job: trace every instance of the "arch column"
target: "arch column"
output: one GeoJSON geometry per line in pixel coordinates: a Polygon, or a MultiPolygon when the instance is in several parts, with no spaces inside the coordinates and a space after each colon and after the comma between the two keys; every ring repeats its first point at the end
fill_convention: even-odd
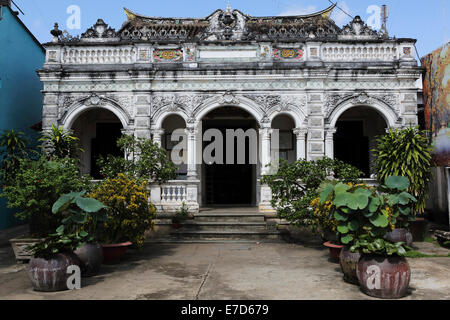
{"type": "Polygon", "coordinates": [[[196,126],[193,126],[186,128],[187,140],[187,150],[188,168],[188,172],[187,174],[188,180],[197,180],[198,178],[197,165],[197,140],[198,130],[196,126]]]}
{"type": "Polygon", "coordinates": [[[308,131],[308,129],[302,128],[297,128],[293,130],[293,131],[296,136],[297,146],[297,160],[306,160],[306,139],[308,131]]]}
{"type": "Polygon", "coordinates": [[[334,159],[334,135],[337,131],[337,129],[335,128],[327,128],[325,132],[325,155],[329,158],[334,159]]]}
{"type": "Polygon", "coordinates": [[[160,148],[162,145],[162,138],[165,133],[165,130],[161,128],[160,129],[156,129],[152,130],[153,140],[160,148]]]}
{"type": "Polygon", "coordinates": [[[261,175],[265,175],[269,173],[269,168],[267,167],[271,162],[271,139],[272,129],[270,128],[260,128],[259,133],[261,141],[261,175]]]}

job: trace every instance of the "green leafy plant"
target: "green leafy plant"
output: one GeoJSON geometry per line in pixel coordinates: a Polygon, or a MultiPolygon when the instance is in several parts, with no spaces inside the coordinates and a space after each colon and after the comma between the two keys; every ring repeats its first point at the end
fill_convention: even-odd
{"type": "Polygon", "coordinates": [[[307,227],[315,231],[317,230],[315,220],[314,211],[310,207],[311,202],[319,196],[318,187],[332,176],[340,181],[349,182],[357,182],[362,173],[361,171],[339,160],[335,159],[323,158],[312,162],[303,160],[291,164],[281,159],[277,173],[265,176],[261,179],[262,184],[268,185],[272,190],[272,198],[271,205],[276,208],[278,217],[289,221],[294,225],[307,227]]]}
{"type": "Polygon", "coordinates": [[[377,173],[379,182],[382,183],[390,176],[403,176],[408,178],[411,184],[407,191],[419,200],[413,205],[412,209],[415,214],[420,214],[424,212],[428,187],[431,179],[432,149],[426,136],[426,131],[420,131],[418,127],[414,128],[411,127],[406,129],[390,129],[388,133],[382,136],[377,139],[377,146],[373,151],[375,158],[375,169],[377,173]]]}
{"type": "Polygon", "coordinates": [[[55,159],[51,161],[44,157],[42,157],[37,160],[23,159],[19,160],[19,167],[14,182],[10,185],[5,187],[1,196],[8,199],[8,207],[21,210],[15,216],[22,220],[29,220],[30,224],[30,231],[31,235],[39,237],[44,237],[51,233],[53,233],[60,224],[60,220],[58,216],[52,214],[52,206],[58,200],[61,195],[88,189],[90,184],[88,176],[81,176],[79,167],[75,160],[67,158],[63,159],[55,159]]]}
{"type": "Polygon", "coordinates": [[[97,200],[84,197],[88,191],[83,191],[81,192],[76,192],[63,195],[54,203],[52,210],[53,214],[60,215],[61,220],[61,224],[55,232],[59,235],[74,235],[85,242],[92,242],[97,240],[97,233],[96,233],[98,225],[106,220],[105,214],[101,212],[102,209],[106,209],[107,207],[97,200]]]}
{"type": "Polygon", "coordinates": [[[152,140],[126,135],[118,139],[118,146],[127,157],[118,157],[109,155],[106,159],[101,157],[96,161],[101,169],[100,172],[105,178],[115,178],[118,174],[123,173],[140,180],[151,180],[152,182],[163,183],[177,178],[177,168],[167,156],[167,152],[152,140]]]}
{"type": "Polygon", "coordinates": [[[20,164],[20,159],[26,158],[28,155],[27,147],[28,143],[28,139],[24,138],[24,133],[14,130],[9,131],[5,130],[0,136],[0,157],[1,161],[0,170],[0,176],[1,184],[6,186],[12,184],[14,180],[20,164]]]}
{"type": "Polygon", "coordinates": [[[181,223],[186,220],[189,219],[189,215],[188,208],[185,202],[183,202],[181,208],[177,210],[175,215],[172,219],[172,223],[177,224],[181,223]]]}
{"type": "Polygon", "coordinates": [[[361,239],[362,236],[366,236],[372,239],[382,238],[400,224],[399,216],[409,217],[410,210],[406,210],[417,200],[414,197],[405,191],[409,186],[409,180],[405,177],[398,177],[394,176],[386,179],[386,184],[382,186],[378,189],[374,187],[370,187],[363,184],[355,185],[340,183],[334,186],[330,184],[326,186],[320,195],[321,203],[325,203],[330,200],[333,205],[332,210],[334,218],[338,221],[337,229],[343,244],[351,244],[357,239],[361,239]]]}
{"type": "Polygon", "coordinates": [[[78,237],[74,234],[64,235],[54,233],[46,236],[43,241],[27,247],[27,250],[31,251],[31,252],[35,258],[41,258],[49,260],[53,256],[59,253],[70,253],[83,245],[83,240],[78,237]]]}
{"type": "Polygon", "coordinates": [[[410,248],[406,246],[402,242],[396,243],[392,243],[382,238],[371,239],[366,235],[356,240],[354,245],[349,249],[353,252],[359,251],[365,254],[368,254],[380,256],[406,256],[407,252],[410,248]]]}
{"type": "Polygon", "coordinates": [[[80,148],[78,143],[79,141],[78,137],[73,136],[71,131],[67,131],[52,124],[51,131],[43,133],[42,137],[38,140],[43,143],[42,147],[46,152],[50,159],[61,158],[77,158],[79,152],[84,152],[84,150],[80,148]]]}
{"type": "Polygon", "coordinates": [[[95,188],[88,196],[99,201],[108,207],[106,210],[106,219],[104,223],[100,225],[98,231],[99,237],[103,244],[115,244],[130,241],[138,248],[142,247],[145,239],[145,233],[153,228],[153,220],[155,216],[156,209],[148,200],[149,195],[147,189],[147,183],[138,181],[130,177],[120,173],[117,178],[111,179],[107,179],[95,187],[95,188]]]}

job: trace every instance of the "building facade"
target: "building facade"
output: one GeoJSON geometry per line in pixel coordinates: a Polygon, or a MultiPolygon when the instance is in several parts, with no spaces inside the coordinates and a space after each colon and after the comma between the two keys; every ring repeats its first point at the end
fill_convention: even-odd
{"type": "Polygon", "coordinates": [[[178,179],[161,186],[152,186],[151,198],[160,211],[175,211],[184,201],[194,213],[202,206],[221,205],[241,205],[258,206],[261,211],[270,210],[271,189],[260,184],[260,176],[265,174],[274,155],[271,136],[274,128],[279,130],[280,141],[277,155],[289,161],[300,159],[313,160],[324,156],[340,158],[361,168],[369,179],[371,175],[369,150],[374,144],[374,138],[390,127],[402,127],[417,124],[417,89],[415,84],[421,73],[414,55],[414,39],[398,39],[389,37],[386,31],[378,32],[371,29],[358,17],[341,29],[329,18],[334,6],[317,13],[303,16],[252,17],[237,10],[218,10],[205,18],[156,18],[143,16],[126,9],[127,20],[118,32],[100,19],[80,37],[75,38],[54,28],[52,42],[48,43],[46,61],[39,73],[44,86],[43,128],[47,131],[53,123],[75,131],[79,136],[86,152],[82,155],[85,173],[96,173],[95,157],[101,154],[117,152],[114,148],[114,139],[122,133],[153,139],[170,152],[173,146],[170,136],[177,129],[184,128],[187,142],[186,164],[180,166],[178,179]],[[227,129],[255,129],[258,134],[256,145],[261,156],[257,165],[226,165],[203,163],[202,155],[206,145],[203,133],[212,127],[221,131],[227,129]]]}
{"type": "MultiPolygon", "coordinates": [[[[28,136],[36,137],[36,132],[30,128],[42,120],[42,98],[41,91],[43,86],[36,72],[43,64],[45,60],[45,50],[19,18],[19,13],[11,9],[11,0],[0,0],[0,131],[13,129],[23,132],[28,136]]],[[[6,199],[0,197],[0,229],[8,228],[22,222],[14,218],[14,211],[6,208],[6,199]]]]}

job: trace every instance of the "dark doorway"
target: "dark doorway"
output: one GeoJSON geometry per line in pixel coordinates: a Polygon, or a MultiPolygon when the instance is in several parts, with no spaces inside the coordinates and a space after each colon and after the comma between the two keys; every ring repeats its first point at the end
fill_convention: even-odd
{"type": "Polygon", "coordinates": [[[105,159],[108,155],[117,156],[124,156],[120,149],[117,145],[117,141],[122,135],[122,125],[119,123],[96,123],[96,137],[91,140],[92,151],[91,154],[91,176],[95,179],[99,179],[103,178],[100,174],[100,169],[97,163],[97,159],[102,155],[105,159]]]}
{"type": "MultiPolygon", "coordinates": [[[[226,130],[231,129],[235,130],[240,129],[246,131],[249,129],[256,129],[256,122],[249,114],[236,108],[222,108],[209,115],[203,122],[203,131],[210,129],[217,129],[221,131],[224,138],[224,147],[223,151],[224,157],[224,164],[208,164],[204,163],[204,169],[205,181],[204,186],[205,190],[204,195],[206,199],[204,202],[209,205],[251,206],[254,202],[254,190],[256,183],[256,165],[250,164],[250,142],[248,138],[246,140],[246,159],[245,164],[226,164],[227,153],[226,146],[226,130]],[[232,119],[221,119],[221,115],[226,116],[232,115],[232,119]]],[[[235,163],[237,163],[237,144],[235,140],[235,163]]],[[[203,149],[207,146],[210,142],[204,142],[203,149]]]]}
{"type": "Polygon", "coordinates": [[[336,127],[337,127],[337,131],[335,135],[335,158],[336,158],[354,166],[364,172],[365,177],[370,177],[370,169],[369,138],[364,135],[364,121],[338,121],[336,127]]]}

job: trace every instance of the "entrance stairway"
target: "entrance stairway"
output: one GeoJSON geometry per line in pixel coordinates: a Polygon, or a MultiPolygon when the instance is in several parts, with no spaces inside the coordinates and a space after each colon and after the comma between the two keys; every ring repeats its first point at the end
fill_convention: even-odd
{"type": "Polygon", "coordinates": [[[282,241],[283,237],[282,233],[277,230],[275,226],[269,226],[265,221],[264,214],[258,212],[256,208],[205,208],[195,215],[194,220],[189,220],[183,223],[181,228],[177,230],[174,229],[167,240],[171,242],[226,242],[230,241],[249,242],[278,242],[282,241]]]}

